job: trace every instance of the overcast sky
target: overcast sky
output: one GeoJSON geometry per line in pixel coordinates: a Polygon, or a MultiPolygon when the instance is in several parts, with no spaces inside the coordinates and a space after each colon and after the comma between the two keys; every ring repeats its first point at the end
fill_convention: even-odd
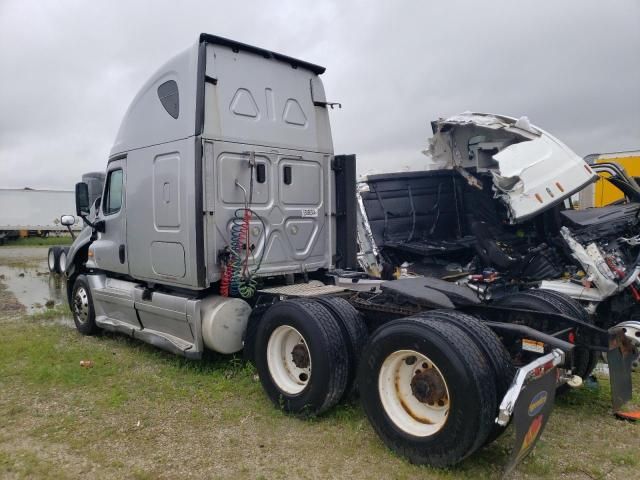
{"type": "Polygon", "coordinates": [[[328,100],[341,102],[344,107],[331,113],[335,153],[357,153],[361,173],[424,165],[426,159],[420,153],[430,135],[430,120],[468,110],[499,113],[518,117],[526,114],[531,122],[556,135],[579,154],[640,148],[640,0],[482,1],[284,1],[146,1],[0,0],[0,186],[72,188],[83,172],[103,169],[121,119],[132,97],[151,74],[169,58],[195,42],[200,32],[212,33],[273,50],[325,66],[324,82],[328,100]]]}

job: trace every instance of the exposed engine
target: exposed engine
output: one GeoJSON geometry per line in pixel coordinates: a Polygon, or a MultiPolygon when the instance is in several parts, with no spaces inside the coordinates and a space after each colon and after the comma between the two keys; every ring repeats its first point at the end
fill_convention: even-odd
{"type": "MultiPolygon", "coordinates": [[[[556,208],[536,219],[515,226],[501,221],[492,223],[482,220],[473,220],[467,226],[470,234],[445,238],[421,237],[416,226],[413,236],[404,240],[391,238],[376,245],[377,261],[382,276],[388,278],[407,275],[422,275],[466,283],[486,299],[525,287],[537,286],[562,292],[582,301],[593,314],[598,307],[601,319],[609,318],[612,324],[640,315],[640,234],[640,204],[633,203],[580,211],[556,208]]],[[[444,212],[440,212],[438,222],[445,222],[444,212]]],[[[402,228],[404,235],[412,230],[402,228]]],[[[374,219],[373,225],[376,232],[378,225],[374,219]]]]}

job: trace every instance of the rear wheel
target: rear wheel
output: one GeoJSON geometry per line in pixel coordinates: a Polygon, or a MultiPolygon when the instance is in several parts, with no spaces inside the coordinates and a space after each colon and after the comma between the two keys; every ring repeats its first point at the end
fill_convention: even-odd
{"type": "Polygon", "coordinates": [[[60,248],[60,249],[56,272],[60,274],[64,274],[66,270],[67,260],[68,248],[64,247],[60,248]]]}
{"type": "Polygon", "coordinates": [[[257,328],[255,340],[255,362],[262,385],[270,399],[278,406],[288,412],[305,415],[316,415],[324,412],[336,404],[343,395],[347,384],[348,364],[347,348],[339,324],[325,307],[308,299],[294,299],[280,302],[270,307],[263,316],[257,328]]]}
{"type": "MultiPolygon", "coordinates": [[[[588,313],[579,303],[562,293],[546,290],[537,289],[520,292],[504,297],[497,302],[498,305],[510,307],[541,311],[541,312],[556,313],[568,316],[589,323],[593,323],[588,313]]],[[[597,364],[598,358],[598,353],[591,351],[586,347],[576,346],[573,352],[573,374],[577,375],[584,379],[590,375],[597,364]]],[[[564,386],[560,391],[567,390],[564,386]]],[[[537,328],[536,324],[531,327],[537,328]]]]}
{"type": "Polygon", "coordinates": [[[365,349],[358,373],[358,380],[363,408],[375,430],[389,448],[413,462],[441,467],[454,465],[472,453],[486,441],[493,427],[497,405],[495,377],[486,357],[467,334],[455,325],[431,316],[429,312],[418,317],[410,317],[392,321],[379,328],[373,335],[365,349]]]}
{"type": "Polygon", "coordinates": [[[60,247],[54,246],[56,247],[50,247],[48,251],[48,257],[47,255],[48,265],[49,271],[53,273],[57,273],[59,267],[58,262],[60,254],[60,247]]]}
{"type": "Polygon", "coordinates": [[[329,310],[340,326],[347,349],[348,357],[348,376],[345,397],[355,393],[356,385],[355,379],[359,362],[365,345],[368,339],[368,331],[362,315],[345,299],[336,297],[317,297],[313,299],[329,310]]]}
{"type": "MultiPolygon", "coordinates": [[[[516,371],[509,354],[497,335],[479,319],[471,315],[453,310],[436,310],[428,312],[428,318],[448,323],[455,325],[467,334],[488,360],[496,382],[497,407],[511,385],[516,371]]],[[[506,428],[494,423],[492,430],[485,443],[492,443],[506,428]]],[[[495,416],[499,413],[496,407],[495,416]]]]}
{"type": "Polygon", "coordinates": [[[451,399],[447,383],[442,373],[436,364],[427,356],[415,350],[398,350],[387,356],[380,367],[378,388],[382,405],[385,411],[391,419],[401,430],[418,437],[425,437],[433,435],[440,431],[445,425],[451,404],[451,399]]]}
{"type": "MultiPolygon", "coordinates": [[[[568,315],[572,315],[576,318],[586,323],[593,324],[593,320],[585,308],[576,300],[566,295],[559,292],[548,290],[539,289],[530,291],[531,294],[540,296],[543,298],[553,299],[562,304],[562,308],[566,311],[568,315]]],[[[583,379],[591,375],[597,364],[601,356],[599,352],[592,351],[587,348],[577,346],[574,351],[574,362],[576,370],[576,374],[582,377],[583,379]]]]}

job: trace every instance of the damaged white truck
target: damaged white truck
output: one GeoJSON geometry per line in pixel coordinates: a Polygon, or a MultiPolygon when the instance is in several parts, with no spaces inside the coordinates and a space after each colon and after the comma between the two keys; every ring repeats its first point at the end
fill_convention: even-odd
{"type": "MultiPolygon", "coordinates": [[[[325,68],[270,51],[203,33],[195,45],[166,63],[141,89],[125,115],[107,164],[104,189],[96,214],[91,216],[86,183],[76,186],[77,213],[87,224],[70,249],[66,269],[70,306],[79,332],[92,335],[102,329],[121,332],[188,358],[199,359],[206,348],[223,354],[241,351],[255,363],[264,390],[277,407],[298,415],[319,415],[357,391],[367,416],[384,443],[413,462],[441,466],[454,465],[497,438],[511,421],[516,426],[516,444],[508,465],[510,469],[533,448],[551,413],[556,387],[578,382],[593,352],[608,352],[617,405],[630,398],[630,342],[622,328],[605,329],[592,324],[586,311],[570,297],[557,293],[535,295],[537,305],[517,303],[523,292],[504,297],[500,304],[486,301],[468,287],[436,278],[418,277],[387,281],[373,279],[357,268],[355,155],[334,155],[326,98],[320,77],[325,68]]],[[[453,207],[453,190],[430,186],[430,199],[410,196],[413,207],[402,238],[396,235],[388,197],[381,195],[385,221],[373,227],[387,239],[412,241],[443,228],[437,206],[453,207]]],[[[585,169],[584,184],[594,175],[585,169]]],[[[530,201],[521,211],[533,212],[530,201]]],[[[463,228],[454,220],[449,229],[463,228]]],[[[562,188],[574,189],[573,179],[562,188]]]]}
{"type": "MultiPolygon", "coordinates": [[[[425,153],[430,157],[429,171],[372,175],[359,183],[361,252],[375,252],[377,256],[360,255],[364,269],[391,272],[404,264],[408,273],[452,280],[473,290],[485,301],[513,303],[517,297],[500,300],[505,294],[533,288],[565,294],[581,303],[597,326],[605,328],[624,322],[635,345],[639,344],[640,294],[640,186],[616,163],[602,163],[589,166],[577,155],[550,134],[530,124],[526,118],[517,119],[489,114],[466,113],[432,123],[434,134],[425,153]],[[624,194],[624,199],[600,208],[579,209],[574,205],[577,193],[600,178],[599,174],[624,194]]],[[[595,365],[597,355],[593,354],[588,368],[579,373],[583,378],[595,365]]]]}

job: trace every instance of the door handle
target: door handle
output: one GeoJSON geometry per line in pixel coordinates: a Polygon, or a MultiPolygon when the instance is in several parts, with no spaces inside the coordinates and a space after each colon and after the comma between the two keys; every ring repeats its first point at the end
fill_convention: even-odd
{"type": "Polygon", "coordinates": [[[284,183],[287,185],[291,185],[292,181],[292,167],[288,165],[284,166],[283,171],[284,183]]]}
{"type": "Polygon", "coordinates": [[[119,259],[121,264],[124,264],[125,262],[125,245],[123,244],[122,243],[119,247],[119,259]]]}

